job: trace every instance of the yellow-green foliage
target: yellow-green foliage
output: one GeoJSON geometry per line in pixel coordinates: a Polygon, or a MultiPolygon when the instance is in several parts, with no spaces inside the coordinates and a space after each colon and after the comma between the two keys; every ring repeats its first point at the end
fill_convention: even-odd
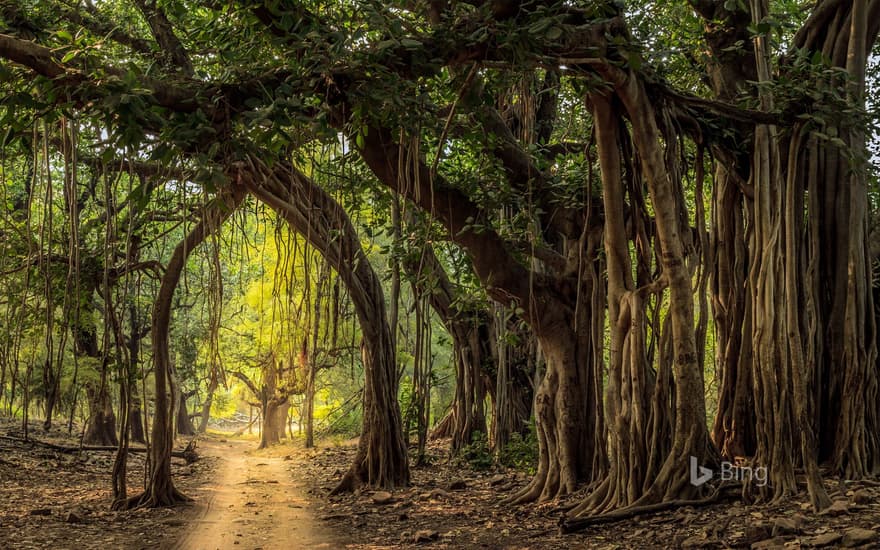
{"type": "Polygon", "coordinates": [[[211,407],[210,413],[212,418],[229,418],[233,416],[237,409],[237,401],[230,390],[219,390],[215,392],[211,407]]]}
{"type": "Polygon", "coordinates": [[[332,414],[342,406],[342,400],[337,397],[332,397],[330,388],[324,388],[316,392],[316,403],[314,415],[315,421],[320,422],[324,421],[332,414]]]}

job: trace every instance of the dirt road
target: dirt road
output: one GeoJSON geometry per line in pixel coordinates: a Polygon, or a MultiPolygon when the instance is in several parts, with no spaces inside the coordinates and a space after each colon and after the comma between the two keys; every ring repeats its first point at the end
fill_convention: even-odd
{"type": "Polygon", "coordinates": [[[339,548],[344,546],[318,522],[308,509],[303,486],[297,483],[290,470],[290,462],[279,456],[278,450],[256,451],[254,441],[216,440],[208,439],[199,443],[199,454],[218,457],[219,461],[214,481],[207,484],[196,494],[198,513],[191,526],[175,547],[182,550],[214,550],[223,549],[250,550],[339,548]]]}

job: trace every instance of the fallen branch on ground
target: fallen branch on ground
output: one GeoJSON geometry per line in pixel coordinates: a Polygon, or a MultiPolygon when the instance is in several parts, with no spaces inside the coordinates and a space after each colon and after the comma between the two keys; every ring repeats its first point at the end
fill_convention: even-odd
{"type": "MultiPolygon", "coordinates": [[[[88,445],[80,446],[66,446],[38,440],[30,438],[26,439],[7,435],[0,435],[1,439],[34,445],[48,448],[61,453],[70,454],[82,451],[106,452],[111,451],[115,452],[119,447],[114,446],[92,446],[88,445]]],[[[197,461],[199,457],[195,450],[194,440],[192,440],[183,451],[172,451],[172,458],[183,458],[188,464],[197,461]]],[[[148,449],[145,447],[129,447],[127,452],[136,453],[145,453],[148,449]]]]}

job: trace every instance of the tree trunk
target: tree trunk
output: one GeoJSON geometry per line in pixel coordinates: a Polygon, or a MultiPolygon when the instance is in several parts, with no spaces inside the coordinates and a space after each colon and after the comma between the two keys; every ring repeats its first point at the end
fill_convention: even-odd
{"type": "MultiPolygon", "coordinates": [[[[140,356],[142,333],[141,321],[136,301],[132,299],[129,303],[130,334],[128,338],[128,349],[130,366],[134,379],[140,381],[143,377],[140,356]]],[[[131,406],[129,414],[130,436],[131,440],[138,443],[145,443],[145,419],[142,413],[142,404],[137,385],[133,382],[130,394],[131,406]]]]}
{"type": "MultiPolygon", "coordinates": [[[[534,387],[540,384],[532,381],[537,372],[537,342],[531,331],[519,326],[519,322],[515,316],[512,323],[504,323],[507,318],[506,308],[496,304],[496,311],[500,310],[488,326],[477,327],[480,332],[484,330],[487,334],[476,337],[489,346],[488,355],[493,359],[496,369],[495,378],[485,376],[485,385],[492,402],[491,418],[493,450],[497,456],[509,442],[512,435],[517,433],[524,437],[529,433],[534,401],[534,387]],[[512,332],[514,342],[509,341],[508,332],[512,332]]],[[[485,350],[482,355],[484,362],[487,354],[485,350]]]]}
{"type": "Polygon", "coordinates": [[[154,306],[152,328],[152,337],[154,364],[155,415],[152,428],[149,478],[145,492],[129,499],[128,506],[149,507],[172,506],[177,503],[190,500],[175,488],[171,475],[171,453],[174,442],[173,422],[170,413],[174,410],[173,403],[176,396],[168,393],[172,375],[169,351],[169,326],[174,293],[189,255],[212,231],[217,231],[224,220],[228,218],[246,196],[242,189],[234,186],[231,191],[212,200],[203,212],[203,217],[175,249],[164,274],[154,306]]]}
{"type": "Polygon", "coordinates": [[[488,359],[484,354],[488,340],[481,340],[481,336],[486,338],[490,335],[480,332],[486,326],[479,324],[467,325],[458,321],[451,332],[453,337],[453,357],[456,375],[455,392],[450,412],[453,420],[451,426],[451,448],[453,453],[460,451],[463,447],[472,443],[475,433],[481,433],[488,436],[485,409],[485,400],[487,393],[483,363],[488,359]]]}
{"type": "Polygon", "coordinates": [[[599,402],[595,392],[600,389],[596,379],[597,369],[590,350],[584,350],[580,343],[586,341],[576,333],[571,324],[551,326],[547,332],[540,331],[537,336],[546,361],[546,371],[536,395],[535,404],[536,433],[539,445],[539,456],[537,472],[530,484],[512,498],[514,502],[545,501],[572,493],[584,482],[590,482],[603,473],[604,464],[596,462],[598,456],[604,457],[602,432],[597,433],[596,428],[601,416],[596,408],[585,404],[599,402]]]}
{"type": "Polygon", "coordinates": [[[747,206],[737,179],[743,180],[741,175],[732,172],[720,162],[714,176],[713,199],[712,247],[715,255],[712,264],[712,303],[716,335],[716,369],[720,376],[717,410],[712,430],[712,438],[724,458],[732,462],[737,457],[753,456],[756,446],[755,415],[751,400],[752,375],[751,366],[753,356],[751,344],[743,341],[743,335],[751,332],[751,312],[746,303],[745,291],[748,272],[747,234],[753,230],[746,223],[744,211],[747,206]]]}
{"type": "Polygon", "coordinates": [[[99,265],[93,260],[83,260],[82,277],[80,289],[79,310],[74,322],[75,351],[100,365],[100,379],[96,385],[94,382],[87,384],[86,391],[89,415],[83,441],[88,444],[115,446],[117,442],[116,429],[116,420],[109,393],[108,382],[108,366],[99,347],[96,328],[93,324],[95,312],[93,301],[100,275],[99,265]]]}
{"type": "Polygon", "coordinates": [[[307,371],[306,376],[307,376],[303,401],[303,407],[302,420],[305,425],[305,447],[310,448],[314,447],[314,405],[316,388],[315,381],[316,367],[310,357],[306,366],[307,371]]]}
{"type": "Polygon", "coordinates": [[[142,413],[142,404],[140,399],[137,394],[137,388],[133,388],[131,398],[132,403],[130,413],[130,440],[139,443],[145,443],[144,420],[142,413]]]}
{"type": "Polygon", "coordinates": [[[270,446],[279,444],[286,436],[287,419],[290,405],[287,397],[275,397],[268,399],[264,411],[261,435],[261,439],[259,448],[266,448],[270,446]]]}
{"type": "Polygon", "coordinates": [[[179,404],[177,410],[176,422],[177,428],[177,434],[182,435],[191,436],[196,434],[196,430],[189,413],[189,408],[187,404],[187,396],[179,387],[177,390],[179,404]]]}
{"type": "Polygon", "coordinates": [[[382,287],[360,244],[360,240],[346,213],[336,201],[290,164],[279,162],[269,168],[256,159],[252,159],[251,169],[236,173],[254,195],[274,209],[318,250],[336,271],[347,288],[358,318],[363,336],[362,349],[365,377],[363,401],[363,427],[354,463],[333,492],[351,490],[363,483],[378,487],[406,486],[409,482],[409,468],[398,400],[398,384],[391,330],[388,324],[382,287]]]}
{"type": "MultiPolygon", "coordinates": [[[[460,305],[462,301],[437,257],[431,244],[423,243],[419,257],[410,254],[404,258],[403,267],[414,283],[415,294],[425,296],[453,340],[453,359],[456,375],[456,383],[454,397],[448,414],[432,433],[431,437],[451,437],[451,447],[453,454],[472,442],[475,433],[487,434],[485,400],[488,390],[486,382],[489,373],[487,368],[493,357],[491,353],[491,317],[487,311],[463,309],[460,305]]],[[[412,226],[418,222],[410,210],[407,222],[412,226]]]]}
{"type": "Polygon", "coordinates": [[[200,423],[198,427],[198,433],[202,434],[206,433],[207,428],[210,418],[211,407],[213,402],[214,394],[219,384],[216,370],[212,368],[210,375],[209,382],[206,391],[206,396],[202,406],[200,418],[200,423]]]}
{"type": "Polygon", "coordinates": [[[102,363],[101,381],[96,385],[91,383],[87,387],[87,396],[90,414],[83,439],[83,443],[91,445],[116,446],[118,442],[116,431],[116,418],[112,407],[107,380],[107,369],[106,364],[102,363]]]}

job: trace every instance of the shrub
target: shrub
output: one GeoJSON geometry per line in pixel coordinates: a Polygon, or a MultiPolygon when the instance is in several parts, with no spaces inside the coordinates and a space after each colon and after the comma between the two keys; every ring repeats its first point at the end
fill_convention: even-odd
{"type": "Polygon", "coordinates": [[[524,436],[519,433],[512,434],[510,441],[499,451],[499,463],[505,466],[524,471],[530,474],[534,474],[537,468],[538,456],[538,446],[537,439],[535,434],[534,425],[531,425],[528,433],[524,436]]]}
{"type": "Polygon", "coordinates": [[[459,459],[467,463],[473,470],[485,470],[491,468],[493,464],[493,458],[489,446],[487,435],[481,432],[474,432],[470,443],[462,447],[459,455],[459,459]]]}

